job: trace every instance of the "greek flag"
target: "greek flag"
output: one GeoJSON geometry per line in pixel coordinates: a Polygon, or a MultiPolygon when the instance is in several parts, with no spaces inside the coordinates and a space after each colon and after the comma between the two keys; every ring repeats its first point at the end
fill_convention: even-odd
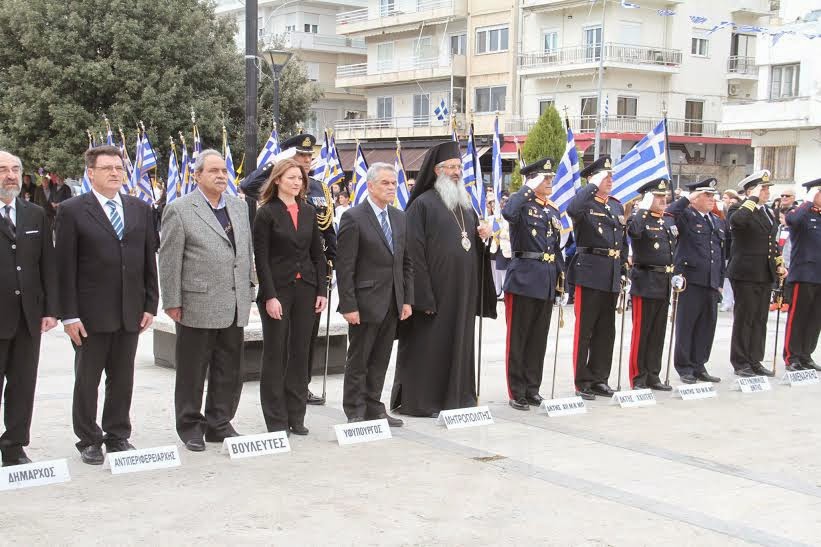
{"type": "Polygon", "coordinates": [[[621,0],[621,7],[626,8],[632,9],[636,9],[640,8],[640,6],[636,4],[629,2],[625,0],[621,0]]]}
{"type": "Polygon", "coordinates": [[[701,16],[689,16],[689,18],[693,24],[702,24],[706,22],[708,18],[701,16]]]}
{"type": "Polygon", "coordinates": [[[434,113],[436,117],[439,121],[444,121],[448,118],[449,114],[449,110],[446,105],[444,99],[441,99],[440,104],[434,109],[434,113]]]}
{"type": "MultiPolygon", "coordinates": [[[[146,148],[147,138],[138,134],[137,147],[135,154],[135,161],[132,179],[132,184],[136,197],[149,204],[154,204],[154,198],[150,177],[148,174],[149,169],[145,167],[144,158],[146,150],[150,150],[153,155],[153,150],[150,145],[150,142],[146,148]]],[[[156,156],[153,156],[154,167],[156,167],[156,156]]]]}
{"type": "Polygon", "coordinates": [[[180,196],[187,194],[189,190],[190,164],[188,154],[187,146],[183,140],[182,145],[182,152],[180,162],[180,166],[182,170],[180,174],[180,178],[181,182],[180,187],[180,196]]]}
{"type": "MultiPolygon", "coordinates": [[[[84,171],[80,193],[84,194],[91,191],[92,188],[89,176],[87,166],[84,171]]],[[[89,144],[88,149],[94,148],[94,143],[92,134],[88,130],[87,133],[89,140],[89,144]]]]}
{"type": "Polygon", "coordinates": [[[110,146],[114,146],[114,140],[112,131],[110,127],[107,127],[106,142],[106,144],[110,146]]]}
{"type": "Polygon", "coordinates": [[[121,128],[119,130],[120,139],[119,149],[123,159],[125,169],[124,178],[124,183],[121,189],[121,193],[126,194],[130,194],[132,189],[131,185],[131,181],[133,174],[133,165],[131,161],[127,150],[125,138],[121,128]]]}
{"type": "Polygon", "coordinates": [[[228,186],[227,190],[230,195],[236,196],[238,195],[237,186],[237,177],[227,136],[227,132],[223,126],[223,152],[225,160],[226,168],[228,172],[228,186]]]}
{"type": "Polygon", "coordinates": [[[328,168],[329,148],[327,131],[325,131],[323,143],[318,157],[313,160],[310,175],[313,178],[319,181],[325,181],[328,168]]]}
{"type": "Polygon", "coordinates": [[[334,137],[331,136],[329,148],[328,165],[326,172],[327,179],[326,184],[330,186],[335,183],[339,182],[340,184],[344,181],[345,177],[344,173],[336,146],[334,137]]]}
{"type": "Polygon", "coordinates": [[[564,232],[572,228],[569,216],[566,213],[570,200],[574,197],[581,184],[578,152],[576,148],[574,135],[571,129],[567,128],[567,141],[565,151],[558,166],[553,183],[553,191],[550,199],[555,203],[561,215],[561,220],[564,232]]]}
{"type": "Polygon", "coordinates": [[[366,180],[368,166],[366,161],[360,144],[357,142],[357,146],[353,172],[352,186],[354,195],[352,200],[355,206],[362,203],[368,196],[366,180]]]}
{"type": "Polygon", "coordinates": [[[666,124],[663,120],[640,141],[614,166],[613,175],[613,197],[625,203],[639,196],[637,189],[643,185],[657,178],[671,179],[666,161],[666,124]]]}
{"type": "Polygon", "coordinates": [[[257,158],[257,167],[262,167],[274,159],[274,157],[281,152],[276,124],[275,123],[272,131],[265,145],[257,158]]]}
{"type": "Polygon", "coordinates": [[[401,147],[397,138],[396,154],[394,166],[397,178],[397,185],[396,204],[397,208],[404,210],[407,206],[409,199],[409,193],[407,185],[407,179],[401,155],[401,147]]]}
{"type": "MultiPolygon", "coordinates": [[[[501,145],[499,131],[499,120],[497,116],[494,122],[494,131],[492,143],[492,176],[493,190],[495,197],[497,206],[495,212],[496,216],[500,215],[500,209],[503,180],[501,152],[501,145]]],[[[487,216],[487,212],[485,209],[485,216],[487,216]]]]}
{"type": "Polygon", "coordinates": [[[729,26],[733,26],[733,23],[731,22],[726,21],[722,21],[707,32],[706,34],[709,35],[719,30],[729,26]]]}
{"type": "Polygon", "coordinates": [[[463,174],[463,182],[470,197],[475,212],[482,218],[484,218],[485,200],[480,168],[477,159],[474,140],[473,127],[471,124],[466,151],[462,156],[463,174]]]}
{"type": "Polygon", "coordinates": [[[173,147],[170,151],[166,186],[167,191],[166,196],[166,203],[170,204],[181,195],[181,179],[175,151],[173,147]]]}
{"type": "Polygon", "coordinates": [[[608,126],[607,121],[609,117],[609,95],[605,96],[605,101],[602,115],[601,124],[602,127],[605,128],[608,126]]]}
{"type": "Polygon", "coordinates": [[[673,16],[677,13],[673,10],[669,9],[658,9],[657,12],[659,16],[673,16]]]}

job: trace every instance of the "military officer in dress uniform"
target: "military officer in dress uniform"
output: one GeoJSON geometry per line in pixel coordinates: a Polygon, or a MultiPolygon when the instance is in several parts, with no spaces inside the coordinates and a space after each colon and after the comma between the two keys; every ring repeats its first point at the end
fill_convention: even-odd
{"type": "MultiPolygon", "coordinates": [[[[320,181],[309,176],[309,188],[306,196],[307,200],[316,210],[316,219],[323,237],[324,250],[328,266],[328,278],[331,279],[333,266],[336,257],[337,239],[333,223],[333,202],[328,187],[320,181]]],[[[306,172],[310,172],[311,160],[316,139],[313,135],[302,133],[287,139],[281,143],[281,153],[275,157],[275,161],[281,158],[291,157],[303,166],[306,172]]],[[[241,184],[241,188],[246,195],[256,199],[259,195],[274,162],[261,166],[247,177],[241,184]]],[[[309,383],[312,368],[314,341],[317,337],[321,314],[316,314],[313,330],[312,343],[309,349],[308,367],[309,383]]],[[[308,390],[307,404],[321,405],[325,403],[325,399],[315,395],[308,390]]]]}
{"type": "Polygon", "coordinates": [[[595,395],[610,397],[613,393],[607,382],[610,374],[615,336],[615,315],[617,302],[622,283],[626,282],[627,250],[624,209],[621,203],[610,195],[612,188],[612,170],[610,156],[602,156],[580,172],[587,182],[570,201],[567,211],[573,222],[577,251],[569,265],[569,281],[576,285],[574,301],[577,325],[574,336],[574,364],[576,393],[587,400],[595,399],[595,395]]]}
{"type": "Polygon", "coordinates": [[[542,399],[539,394],[551,315],[559,278],[564,269],[560,244],[561,227],[559,210],[549,198],[552,192],[553,159],[544,158],[521,169],[522,176],[527,178],[521,189],[510,197],[501,214],[509,222],[512,255],[504,285],[507,333],[506,367],[509,403],[514,409],[528,411],[529,405],[540,406],[542,399]]]}
{"type": "Polygon", "coordinates": [[[670,186],[667,179],[655,179],[637,190],[645,195],[628,226],[628,234],[632,248],[633,265],[630,271],[633,324],[629,368],[632,389],[649,389],[669,391],[673,388],[660,381],[661,362],[666,329],[666,322],[671,290],[671,279],[674,269],[673,260],[678,230],[671,216],[663,214],[670,186]]]}
{"type": "Polygon", "coordinates": [[[774,377],[774,373],[761,365],[764,355],[770,297],[774,283],[787,274],[777,241],[778,222],[765,205],[769,198],[770,174],[766,169],[745,177],[737,186],[746,192],[747,197],[731,217],[730,225],[733,241],[727,276],[731,281],[735,301],[730,353],[730,360],[736,375],[746,377],[761,375],[774,377]]]}
{"type": "Polygon", "coordinates": [[[790,228],[791,253],[788,280],[792,287],[792,300],[788,315],[783,354],[789,371],[805,369],[821,370],[821,365],[816,364],[812,358],[812,354],[816,349],[821,329],[821,271],[818,258],[821,254],[821,178],[803,184],[809,192],[803,204],[789,212],[786,217],[787,224],[790,228]]]}
{"type": "Polygon", "coordinates": [[[686,287],[679,297],[679,307],[675,326],[676,334],[674,357],[674,365],[683,383],[710,382],[720,382],[720,378],[708,374],[705,365],[709,359],[713,343],[725,270],[724,248],[727,235],[725,223],[716,215],[712,213],[715,205],[715,178],[686,185],[688,191],[682,192],[681,197],[668,206],[665,212],[674,218],[679,234],[674,260],[675,272],[680,274],[686,279],[686,287]]]}

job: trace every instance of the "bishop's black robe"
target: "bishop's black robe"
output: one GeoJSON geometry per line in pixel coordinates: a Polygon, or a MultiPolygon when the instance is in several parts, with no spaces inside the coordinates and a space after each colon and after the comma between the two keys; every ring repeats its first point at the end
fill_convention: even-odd
{"type": "Polygon", "coordinates": [[[490,268],[489,254],[477,233],[478,217],[472,209],[462,209],[471,248],[467,252],[463,249],[461,232],[456,219],[463,220],[458,211],[448,211],[436,190],[429,190],[414,200],[407,211],[408,251],[414,266],[414,299],[412,316],[400,324],[397,366],[391,400],[391,408],[403,414],[415,416],[429,416],[442,410],[475,406],[477,402],[475,379],[475,318],[480,312],[480,282],[484,281],[484,317],[496,318],[496,295],[490,268]]]}

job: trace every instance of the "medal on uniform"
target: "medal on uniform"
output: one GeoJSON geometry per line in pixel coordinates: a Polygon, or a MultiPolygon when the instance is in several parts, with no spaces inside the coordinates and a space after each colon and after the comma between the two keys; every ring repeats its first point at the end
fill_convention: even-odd
{"type": "Polygon", "coordinates": [[[678,236],[678,231],[677,226],[674,225],[670,227],[670,230],[673,236],[676,237],[678,236]]]}
{"type": "Polygon", "coordinates": [[[653,248],[657,250],[661,247],[660,246],[658,242],[655,242],[653,246],[655,247],[653,248]]]}
{"type": "Polygon", "coordinates": [[[532,229],[532,235],[534,238],[537,234],[537,231],[534,227],[534,229],[532,229]]]}
{"type": "Polygon", "coordinates": [[[598,232],[601,234],[603,234],[603,231],[600,225],[598,228],[598,232]]]}
{"type": "Polygon", "coordinates": [[[619,215],[618,218],[620,224],[625,225],[625,218],[623,215],[619,215]]]}
{"type": "Polygon", "coordinates": [[[558,218],[554,217],[552,219],[552,223],[554,227],[556,230],[560,230],[561,228],[561,224],[558,218]]]}

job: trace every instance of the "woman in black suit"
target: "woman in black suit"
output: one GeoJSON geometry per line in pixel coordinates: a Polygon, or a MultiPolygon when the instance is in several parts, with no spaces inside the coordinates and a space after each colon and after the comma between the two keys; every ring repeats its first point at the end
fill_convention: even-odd
{"type": "Polygon", "coordinates": [[[288,158],[276,164],[260,197],[261,205],[256,214],[253,231],[255,258],[259,287],[257,302],[263,326],[263,353],[260,386],[260,399],[268,432],[285,430],[304,436],[309,432],[304,423],[308,385],[308,349],[310,345],[315,314],[323,311],[326,305],[326,264],[323,251],[321,233],[316,221],[314,208],[306,202],[305,195],[308,185],[307,174],[297,162],[288,158]]]}

